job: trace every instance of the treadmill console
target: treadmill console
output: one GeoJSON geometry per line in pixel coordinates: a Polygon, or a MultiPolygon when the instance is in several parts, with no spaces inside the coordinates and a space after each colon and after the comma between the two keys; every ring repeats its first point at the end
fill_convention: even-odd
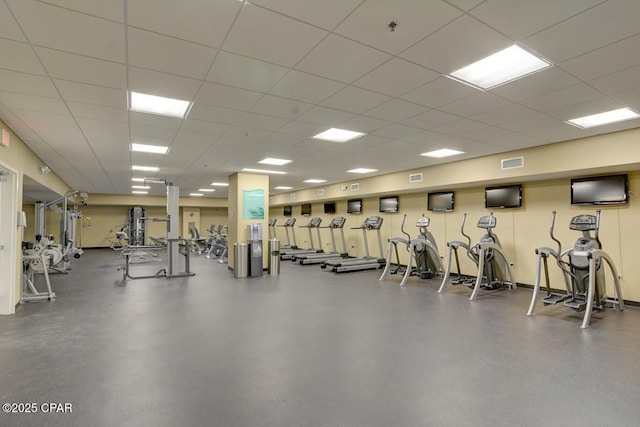
{"type": "Polygon", "coordinates": [[[307,227],[311,228],[315,228],[319,227],[322,221],[323,220],[319,217],[313,217],[307,225],[307,227]]]}
{"type": "Polygon", "coordinates": [[[479,228],[486,229],[488,230],[493,228],[496,226],[497,222],[496,218],[492,215],[487,215],[489,216],[484,216],[479,219],[477,226],[479,228]]]}
{"type": "Polygon", "coordinates": [[[383,221],[383,218],[379,216],[371,216],[366,219],[360,228],[375,229],[380,229],[383,221]]]}
{"type": "Polygon", "coordinates": [[[343,227],[346,220],[346,218],[341,216],[340,216],[332,219],[331,223],[329,224],[329,228],[341,228],[343,227]]]}
{"type": "Polygon", "coordinates": [[[292,227],[295,225],[296,219],[292,217],[287,219],[282,226],[285,227],[292,227]]]}
{"type": "Polygon", "coordinates": [[[570,230],[585,231],[591,231],[596,230],[597,222],[597,217],[594,215],[589,215],[586,214],[582,215],[574,216],[571,220],[569,226],[570,230]]]}
{"type": "Polygon", "coordinates": [[[275,218],[270,218],[268,222],[268,226],[275,226],[277,219],[275,218]]]}

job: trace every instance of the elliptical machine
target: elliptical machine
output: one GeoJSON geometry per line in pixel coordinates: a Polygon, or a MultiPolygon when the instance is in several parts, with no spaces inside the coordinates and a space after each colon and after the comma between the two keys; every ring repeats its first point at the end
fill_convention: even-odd
{"type": "MultiPolygon", "coordinates": [[[[465,213],[462,224],[462,234],[467,237],[468,243],[457,241],[448,242],[449,249],[448,264],[438,293],[443,293],[450,276],[452,258],[455,257],[459,273],[459,260],[457,252],[458,248],[465,248],[468,257],[477,265],[476,281],[471,284],[473,291],[469,299],[476,300],[480,289],[498,290],[507,287],[514,291],[517,287],[511,267],[504,253],[497,235],[491,231],[496,226],[497,221],[493,214],[481,217],[476,226],[486,230],[486,234],[476,244],[472,245],[470,237],[464,233],[465,213]]],[[[470,283],[457,281],[451,284],[470,283]]]]}
{"type": "Polygon", "coordinates": [[[591,315],[593,310],[603,310],[607,304],[618,306],[620,310],[624,310],[624,303],[621,292],[617,271],[611,257],[603,250],[599,237],[600,215],[601,211],[597,210],[595,215],[578,215],[573,217],[568,225],[570,229],[582,232],[582,236],[575,241],[574,247],[563,251],[561,242],[553,235],[556,215],[556,211],[552,212],[550,236],[558,245],[557,251],[547,247],[536,248],[537,259],[536,276],[532,298],[527,315],[531,316],[535,314],[535,307],[540,286],[542,265],[544,270],[547,291],[542,301],[545,306],[554,305],[560,302],[578,312],[585,311],[581,328],[587,328],[590,323],[591,315]],[[566,289],[565,293],[552,292],[550,284],[547,259],[551,256],[555,257],[558,266],[562,271],[566,289]],[[609,299],[606,295],[605,269],[603,259],[609,267],[614,281],[614,288],[617,299],[609,299]],[[595,235],[590,235],[593,230],[595,235]]]}
{"type": "Polygon", "coordinates": [[[431,279],[437,274],[442,274],[443,270],[442,262],[438,250],[437,245],[433,236],[428,230],[430,219],[423,214],[416,222],[416,226],[419,230],[419,234],[417,238],[411,239],[411,235],[404,230],[404,226],[406,219],[406,215],[404,215],[401,227],[401,232],[407,236],[407,239],[399,237],[395,237],[388,239],[389,244],[387,254],[385,267],[379,279],[383,281],[388,274],[403,274],[403,278],[399,286],[404,286],[410,276],[414,275],[424,279],[431,279]],[[398,249],[398,243],[404,244],[409,255],[407,267],[402,269],[398,249]],[[392,252],[392,248],[395,253],[395,267],[391,269],[392,252]],[[412,267],[412,261],[415,261],[416,267],[412,267]]]}

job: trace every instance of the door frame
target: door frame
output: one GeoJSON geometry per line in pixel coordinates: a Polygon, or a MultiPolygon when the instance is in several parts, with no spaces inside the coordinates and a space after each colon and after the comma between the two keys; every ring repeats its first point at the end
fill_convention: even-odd
{"type": "Polygon", "coordinates": [[[18,195],[18,187],[19,175],[18,171],[6,164],[0,161],[0,170],[2,174],[0,197],[0,244],[3,248],[0,252],[0,315],[6,315],[15,313],[17,299],[16,296],[19,291],[18,286],[20,282],[17,269],[20,262],[17,251],[18,243],[17,229],[18,195]]]}

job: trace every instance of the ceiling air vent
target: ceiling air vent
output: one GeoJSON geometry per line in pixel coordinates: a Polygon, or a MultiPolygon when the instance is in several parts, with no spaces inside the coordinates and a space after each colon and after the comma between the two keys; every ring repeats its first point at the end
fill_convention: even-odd
{"type": "Polygon", "coordinates": [[[423,173],[417,173],[413,174],[409,174],[409,183],[418,183],[423,181],[423,173]]]}
{"type": "Polygon", "coordinates": [[[355,183],[350,185],[350,191],[359,191],[360,187],[359,188],[359,183],[355,183]]]}
{"type": "Polygon", "coordinates": [[[506,159],[502,159],[501,162],[501,170],[514,169],[519,168],[523,168],[524,166],[524,157],[520,156],[522,157],[517,157],[506,159]]]}

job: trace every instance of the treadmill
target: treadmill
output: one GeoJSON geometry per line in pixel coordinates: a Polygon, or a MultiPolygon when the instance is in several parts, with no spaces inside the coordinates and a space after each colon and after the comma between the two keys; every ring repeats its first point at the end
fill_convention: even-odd
{"type": "MultiPolygon", "coordinates": [[[[297,245],[294,227],[296,219],[292,217],[287,219],[283,225],[277,225],[277,227],[283,227],[285,230],[287,245],[281,245],[280,250],[280,254],[284,251],[298,248],[297,245]],[[293,242],[292,246],[289,232],[290,228],[292,232],[293,242]]],[[[273,230],[275,238],[275,227],[273,230]]],[[[274,220],[274,227],[276,226],[274,220]]]]}
{"type": "MultiPolygon", "coordinates": [[[[319,229],[322,219],[319,217],[313,217],[307,225],[301,226],[299,228],[307,228],[309,233],[309,238],[310,248],[308,249],[295,248],[280,250],[280,260],[294,260],[295,256],[304,254],[319,253],[323,252],[321,240],[319,243],[320,247],[316,248],[314,243],[312,229],[317,229],[318,233],[318,237],[320,241],[319,229]]],[[[295,232],[294,234],[294,243],[295,241],[295,232]]]]}
{"type": "Polygon", "coordinates": [[[333,250],[332,252],[324,253],[304,254],[296,255],[294,262],[296,261],[302,265],[321,264],[325,261],[340,258],[348,258],[346,244],[343,227],[346,221],[344,217],[340,216],[332,219],[331,223],[328,226],[319,228],[326,228],[330,229],[333,250]],[[340,229],[340,232],[343,252],[337,250],[334,230],[340,229]]]}
{"type": "Polygon", "coordinates": [[[337,273],[353,271],[358,271],[382,268],[386,263],[383,252],[380,230],[383,220],[381,216],[370,216],[359,226],[351,229],[362,229],[365,251],[365,257],[343,259],[329,260],[322,263],[321,267],[337,273]],[[374,257],[370,255],[367,235],[367,231],[376,230],[380,257],[374,257]]]}

